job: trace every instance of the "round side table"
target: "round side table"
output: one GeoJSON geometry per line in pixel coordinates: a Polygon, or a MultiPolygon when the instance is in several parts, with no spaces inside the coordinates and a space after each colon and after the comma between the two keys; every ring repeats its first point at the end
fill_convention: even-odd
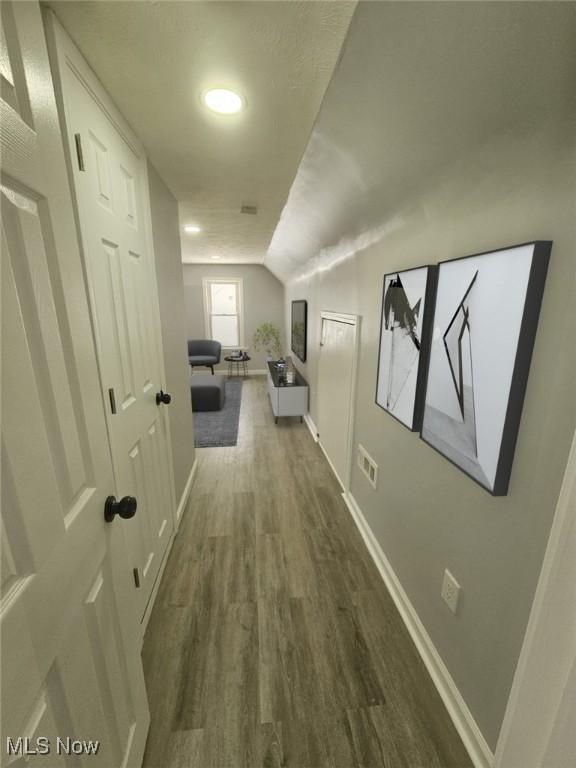
{"type": "Polygon", "coordinates": [[[238,376],[242,375],[244,377],[248,376],[247,362],[251,360],[250,356],[245,355],[241,357],[236,357],[228,356],[224,358],[228,365],[228,377],[238,376]]]}

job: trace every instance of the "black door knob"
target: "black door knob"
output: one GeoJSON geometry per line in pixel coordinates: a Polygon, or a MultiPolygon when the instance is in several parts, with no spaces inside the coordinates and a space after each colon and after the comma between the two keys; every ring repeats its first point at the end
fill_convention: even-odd
{"type": "Polygon", "coordinates": [[[112,522],[117,514],[124,519],[130,519],[136,514],[137,506],[137,501],[135,497],[131,496],[125,496],[119,501],[116,500],[115,496],[108,496],[105,503],[104,515],[106,522],[112,522]]]}
{"type": "Polygon", "coordinates": [[[171,400],[171,395],[168,393],[164,393],[161,389],[160,392],[156,393],[156,404],[159,405],[162,403],[167,405],[170,404],[171,400]]]}

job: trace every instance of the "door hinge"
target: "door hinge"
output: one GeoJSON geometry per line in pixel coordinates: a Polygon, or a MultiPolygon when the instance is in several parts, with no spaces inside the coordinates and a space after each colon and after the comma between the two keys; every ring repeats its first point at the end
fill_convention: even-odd
{"type": "Polygon", "coordinates": [[[140,583],[139,572],[138,568],[134,568],[133,571],[134,580],[136,588],[140,588],[140,583]]]}
{"type": "Polygon", "coordinates": [[[85,167],[84,163],[82,147],[81,140],[81,136],[79,132],[74,134],[78,164],[78,166],[80,171],[85,171],[85,167]]]}
{"type": "Polygon", "coordinates": [[[114,388],[109,388],[108,392],[109,394],[110,405],[112,414],[117,414],[114,388]]]}

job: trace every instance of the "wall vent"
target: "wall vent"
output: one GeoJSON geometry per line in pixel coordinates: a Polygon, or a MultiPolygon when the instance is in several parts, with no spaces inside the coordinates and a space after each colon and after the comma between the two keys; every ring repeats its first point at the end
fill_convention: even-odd
{"type": "Polygon", "coordinates": [[[378,466],[362,445],[358,443],[357,461],[358,465],[367,478],[371,485],[375,488],[377,487],[378,466]]]}
{"type": "Polygon", "coordinates": [[[243,214],[256,215],[258,210],[257,206],[249,205],[242,205],[240,211],[243,214]]]}

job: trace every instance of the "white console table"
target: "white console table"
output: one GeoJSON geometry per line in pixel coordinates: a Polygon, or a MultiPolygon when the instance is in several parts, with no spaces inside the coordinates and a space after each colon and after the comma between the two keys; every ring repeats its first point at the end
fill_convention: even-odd
{"type": "Polygon", "coordinates": [[[300,420],[308,411],[308,403],[309,391],[307,383],[297,370],[293,383],[287,383],[281,373],[275,368],[275,363],[268,361],[268,392],[276,424],[281,416],[300,416],[300,420]]]}

